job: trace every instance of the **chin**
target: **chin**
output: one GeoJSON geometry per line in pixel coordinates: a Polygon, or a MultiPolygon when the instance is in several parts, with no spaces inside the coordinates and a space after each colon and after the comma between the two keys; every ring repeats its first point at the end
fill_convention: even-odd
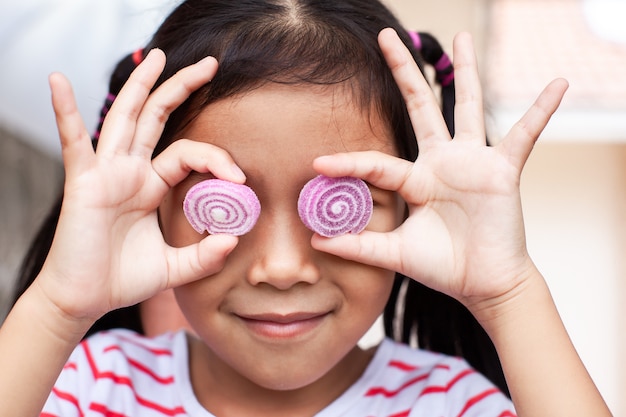
{"type": "Polygon", "coordinates": [[[250,375],[246,376],[251,382],[265,389],[273,391],[293,391],[301,389],[313,384],[324,376],[326,373],[319,372],[318,368],[307,366],[306,372],[294,373],[293,370],[275,370],[265,373],[250,375]]]}

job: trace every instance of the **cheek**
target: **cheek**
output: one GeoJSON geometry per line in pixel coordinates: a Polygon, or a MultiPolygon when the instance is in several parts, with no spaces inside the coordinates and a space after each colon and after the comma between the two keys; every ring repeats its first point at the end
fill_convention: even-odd
{"type": "Polygon", "coordinates": [[[382,312],[387,302],[393,286],[395,272],[363,264],[352,264],[344,269],[338,272],[337,276],[340,277],[336,282],[341,287],[347,303],[351,318],[349,318],[353,323],[362,322],[357,327],[363,327],[363,331],[367,330],[376,319],[382,312]]]}
{"type": "Polygon", "coordinates": [[[174,247],[182,247],[199,241],[204,237],[194,230],[188,222],[184,215],[182,207],[182,203],[184,195],[181,191],[175,188],[168,193],[159,207],[158,213],[159,217],[159,223],[166,243],[174,247]]]}
{"type": "Polygon", "coordinates": [[[371,220],[366,229],[377,232],[388,232],[393,230],[400,226],[404,220],[405,216],[405,204],[399,196],[394,195],[391,202],[383,204],[375,204],[371,220]]]}

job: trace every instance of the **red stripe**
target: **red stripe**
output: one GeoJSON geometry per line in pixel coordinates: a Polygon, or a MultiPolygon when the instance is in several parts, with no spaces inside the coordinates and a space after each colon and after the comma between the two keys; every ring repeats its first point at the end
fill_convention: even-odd
{"type": "Polygon", "coordinates": [[[120,347],[116,346],[111,346],[107,348],[106,347],[105,352],[118,351],[123,355],[131,366],[151,377],[154,380],[159,383],[164,385],[173,383],[174,381],[173,376],[164,377],[158,375],[145,365],[136,360],[129,357],[120,347]]]}
{"type": "Polygon", "coordinates": [[[77,364],[73,362],[69,362],[64,365],[63,370],[70,369],[77,371],[77,364]]]}
{"type": "MultiPolygon", "coordinates": [[[[391,360],[388,364],[389,367],[393,367],[404,371],[411,371],[415,370],[420,369],[420,367],[416,365],[412,365],[405,362],[400,361],[396,360],[391,360]]],[[[433,369],[437,369],[450,370],[450,366],[445,364],[436,364],[436,365],[431,368],[433,369]]]]}
{"type": "Polygon", "coordinates": [[[135,397],[138,403],[143,406],[154,410],[168,416],[175,416],[181,414],[186,414],[185,409],[181,406],[176,407],[171,409],[167,408],[155,403],[142,398],[135,394],[135,397]]]}
{"type": "MultiPolygon", "coordinates": [[[[129,377],[116,375],[115,373],[109,372],[100,372],[98,369],[90,349],[86,342],[83,342],[83,346],[90,368],[91,368],[94,379],[105,378],[113,380],[114,382],[132,387],[133,386],[132,381],[129,377]]],[[[170,384],[174,382],[173,376],[163,377],[156,374],[154,372],[144,365],[135,360],[126,357],[130,365],[152,377],[157,382],[161,384],[170,384]]],[[[109,346],[108,351],[117,350],[109,346]]]]}
{"type": "Polygon", "coordinates": [[[374,387],[369,390],[366,394],[366,396],[382,395],[388,398],[396,396],[400,392],[408,387],[417,383],[429,377],[430,374],[425,374],[414,378],[408,381],[401,386],[395,390],[388,390],[383,387],[374,387]]]}
{"type": "Polygon", "coordinates": [[[460,380],[469,375],[476,373],[476,371],[472,369],[466,369],[455,377],[445,386],[430,386],[425,388],[420,394],[420,396],[429,394],[447,392],[460,380]]]}
{"type": "Polygon", "coordinates": [[[497,417],[517,417],[517,415],[512,412],[507,410],[508,411],[505,411],[497,417]]]}
{"type": "Polygon", "coordinates": [[[413,365],[407,364],[407,363],[395,360],[391,360],[388,364],[389,367],[393,367],[404,371],[412,371],[417,369],[420,367],[413,365]]]}
{"type": "Polygon", "coordinates": [[[479,394],[474,397],[470,398],[461,411],[458,415],[458,417],[462,417],[471,407],[484,399],[489,396],[500,392],[497,388],[494,388],[487,390],[479,394]]]}
{"type": "Polygon", "coordinates": [[[167,408],[154,402],[148,400],[138,395],[130,378],[125,376],[120,376],[112,372],[101,372],[98,368],[87,341],[83,341],[81,344],[84,350],[85,354],[95,380],[96,379],[111,379],[115,384],[128,386],[132,391],[137,402],[144,407],[152,409],[165,415],[172,416],[185,413],[184,409],[180,406],[172,409],[167,408]]]}
{"type": "Polygon", "coordinates": [[[92,403],[89,408],[93,411],[101,414],[106,417],[128,417],[126,415],[111,411],[104,405],[100,404],[92,403]]]}
{"type": "Polygon", "coordinates": [[[129,387],[134,390],[134,386],[132,381],[130,377],[117,375],[116,373],[110,371],[102,372],[96,369],[96,374],[94,375],[95,379],[108,379],[112,381],[118,385],[124,385],[129,387]]]}
{"type": "MultiPolygon", "coordinates": [[[[123,341],[133,345],[151,353],[158,356],[161,355],[165,355],[172,356],[172,351],[168,349],[160,349],[154,348],[145,343],[141,343],[139,339],[120,335],[116,335],[117,338],[123,341]]],[[[118,347],[114,345],[108,347],[104,349],[105,352],[110,349],[118,347]]]]}
{"type": "MultiPolygon", "coordinates": [[[[175,416],[181,414],[186,414],[184,407],[180,406],[170,409],[162,406],[153,402],[147,400],[139,396],[135,392],[135,398],[138,404],[145,407],[153,410],[167,416],[175,416]]],[[[90,406],[90,410],[95,411],[100,413],[106,417],[127,417],[125,415],[111,411],[104,405],[100,404],[92,403],[90,406]]]]}
{"type": "Polygon", "coordinates": [[[405,411],[388,416],[390,417],[408,417],[411,411],[412,410],[407,410],[405,411]]]}
{"type": "Polygon", "coordinates": [[[60,417],[60,416],[53,414],[45,412],[42,412],[39,417],[60,417]]]}
{"type": "MultiPolygon", "coordinates": [[[[389,390],[384,387],[373,387],[364,395],[369,396],[382,395],[388,398],[395,396],[403,390],[429,377],[433,372],[418,376],[408,381],[398,388],[394,390],[389,390]]],[[[432,370],[441,369],[448,370],[451,368],[447,365],[443,364],[438,364],[431,368],[432,370]]],[[[438,391],[442,391],[437,387],[431,387],[438,391]]],[[[452,384],[457,382],[454,379],[451,383],[452,384]]],[[[428,386],[425,390],[431,389],[428,386]]],[[[424,391],[420,394],[420,395],[424,395],[424,391]]],[[[389,364],[391,365],[391,361],[389,364]]],[[[456,378],[460,379],[459,377],[456,378]]]]}
{"type": "Polygon", "coordinates": [[[54,387],[53,386],[52,392],[55,395],[60,399],[68,402],[75,406],[78,412],[80,417],[85,416],[80,408],[80,407],[78,399],[73,395],[69,393],[65,392],[63,392],[54,387]]]}
{"type": "Polygon", "coordinates": [[[128,358],[129,363],[134,367],[140,371],[151,377],[152,379],[160,384],[165,385],[171,384],[175,381],[173,376],[166,377],[162,377],[153,372],[153,371],[144,365],[135,360],[128,358]]]}
{"type": "Polygon", "coordinates": [[[98,374],[98,370],[90,350],[87,340],[83,340],[85,341],[81,342],[81,346],[83,349],[85,353],[86,358],[93,375],[94,379],[96,379],[98,374]]]}
{"type": "MultiPolygon", "coordinates": [[[[105,417],[130,417],[125,414],[123,414],[109,410],[107,406],[102,404],[92,403],[90,406],[90,410],[97,412],[101,414],[105,417]]],[[[186,413],[182,407],[178,407],[178,408],[171,410],[164,409],[160,408],[153,408],[153,409],[162,413],[169,416],[173,416],[186,413]]]]}

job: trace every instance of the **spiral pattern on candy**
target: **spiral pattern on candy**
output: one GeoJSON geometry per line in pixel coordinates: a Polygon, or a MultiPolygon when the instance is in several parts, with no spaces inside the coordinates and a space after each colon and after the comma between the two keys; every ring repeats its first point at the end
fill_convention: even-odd
{"type": "Polygon", "coordinates": [[[325,237],[332,237],[349,233],[360,233],[370,221],[373,209],[373,203],[370,190],[363,180],[352,177],[346,177],[332,178],[320,175],[312,179],[303,187],[298,200],[298,213],[304,224],[311,230],[325,237]]]}
{"type": "Polygon", "coordinates": [[[253,190],[247,186],[218,179],[210,179],[198,183],[189,189],[183,203],[183,211],[190,225],[199,233],[206,231],[211,234],[227,234],[238,236],[248,233],[254,226],[259,216],[261,208],[259,200],[253,190]]]}

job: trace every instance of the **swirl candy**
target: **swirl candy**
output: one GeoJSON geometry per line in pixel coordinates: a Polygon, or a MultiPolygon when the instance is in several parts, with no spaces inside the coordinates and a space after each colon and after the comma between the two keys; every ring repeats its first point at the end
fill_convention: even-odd
{"type": "Polygon", "coordinates": [[[373,201],[368,187],[363,180],[351,177],[332,178],[320,175],[312,179],[303,187],[298,200],[298,212],[304,224],[311,230],[325,237],[332,237],[348,233],[360,233],[366,226],[370,220],[373,209],[373,201]]]}
{"type": "Polygon", "coordinates": [[[189,223],[199,233],[203,233],[205,229],[211,234],[227,234],[239,236],[249,232],[254,226],[259,216],[261,208],[259,200],[253,190],[247,186],[218,179],[210,179],[198,183],[189,189],[183,203],[183,211],[189,223]]]}

